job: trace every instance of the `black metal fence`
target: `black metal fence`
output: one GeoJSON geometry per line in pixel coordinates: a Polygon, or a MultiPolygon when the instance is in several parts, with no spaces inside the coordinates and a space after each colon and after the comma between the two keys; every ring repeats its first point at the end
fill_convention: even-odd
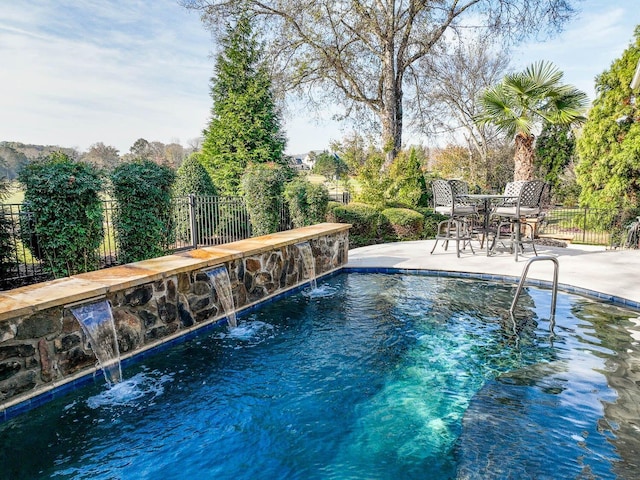
{"type": "MultiPolygon", "coordinates": [[[[175,198],[170,222],[174,232],[174,240],[169,250],[176,251],[226,243],[252,237],[252,231],[248,213],[243,198],[239,197],[192,196],[175,198]]],[[[604,245],[615,247],[623,246],[626,230],[617,211],[582,208],[552,208],[536,228],[539,236],[578,243],[604,245]]],[[[38,259],[35,249],[38,243],[35,231],[36,218],[21,204],[0,204],[0,214],[6,221],[8,237],[11,245],[11,258],[0,258],[2,275],[0,279],[0,290],[51,278],[43,271],[43,261],[38,259]]],[[[115,238],[114,218],[115,202],[106,199],[103,203],[103,237],[99,249],[102,268],[120,264],[120,254],[115,238]]],[[[292,228],[291,221],[285,204],[280,209],[280,231],[292,228]]],[[[350,200],[349,193],[335,195],[332,200],[347,204],[350,200]]]]}
{"type": "MultiPolygon", "coordinates": [[[[243,198],[239,197],[191,196],[176,198],[174,208],[175,242],[171,249],[177,250],[222,244],[251,237],[251,226],[248,214],[243,198]]],[[[287,213],[281,212],[281,216],[287,213]]]]}
{"type": "Polygon", "coordinates": [[[351,194],[347,191],[343,191],[345,192],[329,192],[329,199],[332,201],[338,202],[339,203],[346,204],[350,203],[351,199],[351,194]]]}
{"type": "Polygon", "coordinates": [[[623,239],[626,233],[620,210],[611,210],[583,208],[572,208],[556,207],[547,211],[537,230],[539,236],[568,241],[572,243],[603,245],[617,248],[623,245],[623,239]]]}
{"type": "MultiPolygon", "coordinates": [[[[175,198],[170,220],[173,231],[173,243],[169,246],[169,250],[176,251],[221,244],[252,237],[251,223],[243,198],[237,197],[191,196],[175,198]]],[[[0,204],[0,214],[8,227],[7,234],[11,252],[9,258],[0,258],[1,267],[0,289],[12,288],[17,286],[51,279],[43,268],[43,261],[36,250],[38,243],[35,225],[38,220],[21,204],[0,204]]],[[[102,268],[120,264],[120,253],[116,240],[114,223],[115,201],[103,200],[103,218],[102,241],[99,248],[99,254],[102,268]]],[[[279,230],[286,230],[292,227],[286,204],[282,204],[279,212],[280,218],[279,230]]]]}

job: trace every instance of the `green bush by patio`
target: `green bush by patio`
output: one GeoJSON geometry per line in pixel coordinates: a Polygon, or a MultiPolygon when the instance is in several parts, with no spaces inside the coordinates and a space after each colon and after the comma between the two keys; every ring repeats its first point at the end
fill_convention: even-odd
{"type": "Polygon", "coordinates": [[[361,203],[351,203],[347,205],[343,205],[333,208],[332,214],[336,222],[352,224],[349,237],[350,248],[379,243],[379,228],[380,214],[375,208],[369,205],[361,203]]]}
{"type": "Polygon", "coordinates": [[[421,238],[424,225],[424,216],[417,211],[405,208],[387,208],[380,213],[381,218],[386,228],[387,232],[392,234],[397,240],[416,240],[421,238]]]}
{"type": "Polygon", "coordinates": [[[435,238],[437,232],[438,224],[443,221],[447,219],[447,216],[437,213],[431,208],[416,207],[416,210],[423,215],[424,221],[422,236],[423,239],[430,239],[435,238]]]}

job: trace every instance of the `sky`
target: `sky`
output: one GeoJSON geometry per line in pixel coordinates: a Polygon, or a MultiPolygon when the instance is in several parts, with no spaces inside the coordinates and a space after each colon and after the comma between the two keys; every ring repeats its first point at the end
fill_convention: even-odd
{"type": "MultiPolygon", "coordinates": [[[[0,0],[0,140],[69,147],[84,151],[97,142],[113,146],[125,154],[138,138],[166,143],[176,142],[186,146],[200,135],[209,118],[212,101],[208,91],[215,63],[213,39],[203,26],[197,13],[181,7],[176,0],[0,0]]],[[[640,0],[585,0],[577,5],[582,12],[566,26],[563,33],[546,42],[529,42],[518,47],[512,54],[513,69],[520,69],[537,60],[552,60],[565,74],[564,81],[578,87],[594,98],[594,77],[608,68],[630,44],[635,26],[640,23],[640,0]]],[[[332,140],[340,140],[347,132],[327,114],[324,118],[295,105],[285,113],[283,126],[288,138],[287,153],[296,154],[327,148],[332,140]]]]}

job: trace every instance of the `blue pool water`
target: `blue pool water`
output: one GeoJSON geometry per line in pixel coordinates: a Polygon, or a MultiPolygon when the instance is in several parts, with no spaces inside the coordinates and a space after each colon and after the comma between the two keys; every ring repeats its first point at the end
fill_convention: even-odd
{"type": "Polygon", "coordinates": [[[409,479],[640,478],[640,421],[640,322],[638,314],[570,295],[559,293],[554,336],[548,331],[550,292],[531,288],[521,298],[517,327],[507,316],[515,286],[438,277],[352,273],[333,276],[311,293],[303,292],[266,305],[242,318],[234,330],[222,327],[134,364],[123,372],[127,380],[110,390],[98,382],[0,425],[0,478],[113,479],[409,479]]]}

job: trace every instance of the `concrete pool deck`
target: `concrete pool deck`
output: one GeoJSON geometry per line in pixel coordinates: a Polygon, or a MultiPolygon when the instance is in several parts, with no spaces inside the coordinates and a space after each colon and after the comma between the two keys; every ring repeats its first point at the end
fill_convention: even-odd
{"type": "MultiPolygon", "coordinates": [[[[360,268],[426,270],[483,274],[520,278],[528,260],[535,257],[529,245],[516,263],[514,256],[506,252],[500,252],[488,258],[474,241],[475,256],[468,248],[462,252],[460,258],[456,257],[455,244],[451,244],[446,252],[440,242],[431,256],[430,252],[436,240],[427,240],[374,245],[350,250],[347,268],[360,268]]],[[[555,256],[559,261],[558,280],[560,286],[568,286],[602,293],[616,298],[616,303],[624,303],[617,299],[629,300],[628,306],[638,309],[640,305],[640,250],[607,250],[603,247],[584,245],[570,245],[566,247],[554,247],[535,245],[539,255],[555,256]]],[[[526,278],[552,282],[553,277],[553,263],[549,261],[540,261],[531,265],[526,278]]]]}

